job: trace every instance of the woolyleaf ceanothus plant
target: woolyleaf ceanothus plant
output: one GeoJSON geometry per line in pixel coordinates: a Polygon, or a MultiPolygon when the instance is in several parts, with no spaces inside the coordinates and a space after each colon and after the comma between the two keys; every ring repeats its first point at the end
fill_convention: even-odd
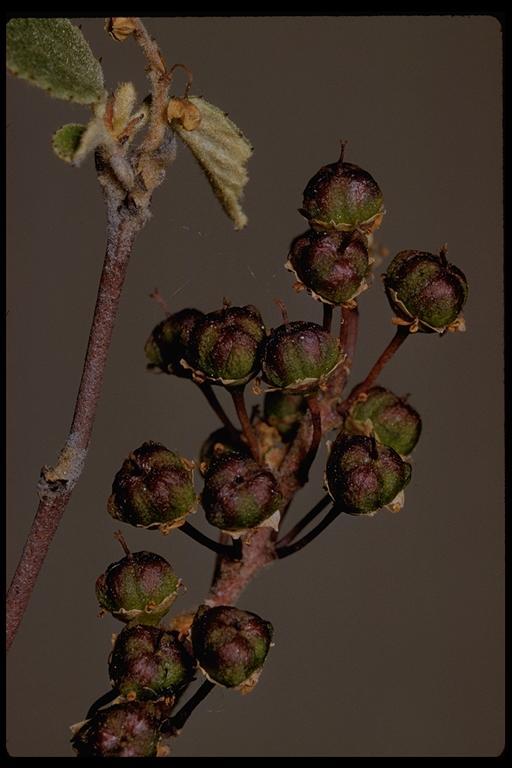
{"type": "MultiPolygon", "coordinates": [[[[386,211],[380,186],[368,171],[346,160],[344,141],[338,159],[322,168],[306,183],[300,211],[307,223],[306,231],[293,238],[284,265],[295,277],[294,289],[307,292],[321,309],[320,323],[289,318],[282,302],[282,323],[271,329],[255,305],[237,306],[225,300],[215,308],[186,307],[166,314],[148,335],[141,359],[152,372],[185,378],[202,392],[222,424],[198,444],[195,461],[149,438],[141,446],[127,446],[110,489],[98,492],[113,520],[173,537],[179,530],[216,553],[215,579],[193,613],[175,612],[181,581],[166,558],[148,551],[131,552],[121,531],[114,533],[124,550],[123,558],[109,565],[96,581],[97,604],[124,624],[115,640],[108,664],[112,688],[89,707],[84,720],[72,726],[72,744],[79,757],[148,757],[168,755],[170,740],[178,735],[196,706],[217,686],[248,694],[257,685],[275,634],[271,622],[235,605],[247,584],[265,566],[299,552],[341,515],[370,516],[385,508],[397,513],[404,505],[404,491],[413,476],[409,458],[421,434],[421,418],[407,399],[377,384],[380,373],[405,340],[420,334],[465,330],[462,312],[469,291],[463,271],[448,262],[446,245],[436,255],[420,250],[402,251],[391,260],[382,279],[392,309],[395,334],[364,380],[345,392],[357,338],[358,296],[370,286],[377,249],[373,237],[386,211]],[[321,440],[331,432],[323,492],[316,506],[284,534],[282,526],[296,492],[307,483],[321,440]],[[190,524],[190,514],[201,508],[217,536],[209,537],[190,524]],[[245,397],[248,386],[264,400],[249,416],[245,397]],[[218,393],[231,399],[238,422],[229,418],[218,393]],[[177,704],[197,680],[203,681],[183,705],[177,704]],[[339,311],[339,328],[334,327],[334,311],[339,311]]],[[[10,646],[29,601],[40,568],[85,462],[121,290],[136,236],[149,219],[152,196],[175,158],[178,139],[191,151],[236,230],[248,224],[242,203],[252,145],[223,110],[190,93],[193,73],[181,63],[168,68],[159,48],[138,16],[107,18],[105,28],[115,42],[135,41],[145,57],[151,92],[140,100],[131,82],[121,83],[111,94],[105,90],[102,69],[78,27],[67,19],[11,19],[7,26],[7,67],[11,73],[46,90],[50,95],[90,107],[89,119],[57,128],[51,142],[57,158],[76,166],[92,154],[107,209],[107,249],[71,430],[55,466],[41,469],[39,506],[7,598],[7,639],[10,646]],[[184,69],[188,81],[183,95],[171,93],[176,69],[184,69]]]]}

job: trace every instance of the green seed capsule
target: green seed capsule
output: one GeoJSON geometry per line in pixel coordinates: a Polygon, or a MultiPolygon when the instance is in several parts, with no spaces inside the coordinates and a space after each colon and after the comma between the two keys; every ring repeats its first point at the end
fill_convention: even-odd
{"type": "Polygon", "coordinates": [[[170,315],[155,326],[145,345],[145,352],[148,363],[148,369],[157,369],[163,372],[176,375],[181,377],[190,375],[189,371],[181,365],[181,360],[186,357],[191,333],[198,321],[204,317],[203,313],[196,309],[187,308],[170,315]]]}
{"type": "Polygon", "coordinates": [[[163,557],[151,552],[142,551],[129,554],[121,560],[110,565],[105,573],[98,577],[96,584],[96,595],[100,607],[125,623],[158,624],[176,598],[180,583],[171,566],[163,557]]]}
{"type": "Polygon", "coordinates": [[[294,273],[300,282],[314,298],[331,305],[351,305],[355,298],[368,287],[367,280],[370,269],[368,250],[365,238],[355,233],[325,232],[311,229],[293,241],[288,261],[285,266],[294,273]]]}
{"type": "Polygon", "coordinates": [[[374,387],[369,390],[365,399],[355,404],[350,411],[349,417],[348,428],[358,433],[367,434],[374,434],[379,442],[392,448],[403,456],[408,456],[416,445],[420,436],[422,425],[420,415],[406,401],[383,387],[374,387]]]}
{"type": "Polygon", "coordinates": [[[349,514],[370,514],[387,505],[394,511],[398,511],[404,502],[399,496],[411,478],[411,466],[402,460],[399,454],[391,448],[380,444],[370,437],[340,433],[333,444],[326,467],[326,482],[329,493],[335,502],[349,514]]]}
{"type": "Polygon", "coordinates": [[[271,471],[250,458],[231,453],[219,457],[210,464],[205,479],[205,485],[201,498],[208,522],[223,531],[237,532],[256,527],[272,522],[270,518],[278,512],[282,500],[277,481],[271,471]]]}
{"type": "Polygon", "coordinates": [[[250,305],[243,307],[229,307],[207,314],[195,327],[191,336],[187,356],[187,362],[192,369],[194,378],[199,381],[205,380],[228,387],[240,386],[256,376],[260,368],[261,354],[265,334],[265,330],[260,313],[255,307],[250,305]]]}
{"type": "Polygon", "coordinates": [[[201,606],[197,611],[191,630],[192,643],[195,655],[203,671],[212,681],[229,688],[239,687],[245,683],[262,668],[269,650],[273,632],[272,625],[255,614],[228,606],[213,607],[201,606]]]}
{"type": "Polygon", "coordinates": [[[468,295],[468,285],[464,273],[446,260],[446,249],[442,249],[439,255],[418,251],[403,251],[397,254],[390,264],[384,278],[384,285],[388,299],[400,322],[410,326],[410,331],[432,332],[443,333],[447,330],[465,330],[461,314],[468,295]]]}
{"type": "Polygon", "coordinates": [[[182,524],[190,513],[194,511],[197,505],[197,499],[193,484],[193,464],[158,443],[149,441],[145,443],[133,452],[125,461],[115,477],[108,503],[109,514],[114,518],[138,527],[150,528],[159,527],[164,533],[182,524]]]}
{"type": "Polygon", "coordinates": [[[72,738],[72,745],[76,752],[78,757],[156,757],[160,738],[159,726],[161,719],[159,711],[157,707],[148,702],[130,702],[114,705],[98,712],[81,727],[72,738]]]}
{"type": "Polygon", "coordinates": [[[192,679],[194,670],[193,660],[175,634],[153,626],[138,625],[126,627],[117,637],[109,662],[109,671],[110,679],[121,695],[141,699],[155,698],[176,694],[192,679]]]}
{"type": "Polygon", "coordinates": [[[343,358],[338,339],[332,336],[320,326],[314,323],[299,321],[294,321],[282,325],[272,331],[265,344],[262,367],[264,380],[273,388],[285,390],[289,393],[306,394],[315,390],[330,374],[336,368],[343,358]]]}
{"type": "Polygon", "coordinates": [[[374,178],[359,166],[343,161],[344,145],[343,143],[341,156],[337,162],[322,167],[309,181],[304,191],[302,214],[308,219],[311,226],[317,229],[326,230],[351,231],[358,230],[367,234],[380,226],[384,212],[382,193],[374,178]]]}

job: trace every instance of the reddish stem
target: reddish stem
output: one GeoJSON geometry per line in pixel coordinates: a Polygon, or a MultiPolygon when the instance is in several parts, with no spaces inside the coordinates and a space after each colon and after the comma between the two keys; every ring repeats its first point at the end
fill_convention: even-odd
{"type": "Polygon", "coordinates": [[[145,220],[116,214],[116,219],[112,215],[113,206],[108,206],[110,218],[107,234],[107,248],[96,301],[83,370],[70,431],[65,445],[54,468],[43,467],[39,488],[40,502],[20,559],[7,594],[6,628],[7,632],[7,651],[11,645],[26,610],[39,573],[62,516],[71,497],[73,489],[81,474],[89,445],[107,358],[129,259],[136,234],[145,220]]]}
{"type": "Polygon", "coordinates": [[[351,367],[357,342],[358,322],[359,311],[357,305],[352,310],[343,306],[341,310],[340,341],[341,347],[347,356],[346,365],[351,367]]]}
{"type": "Polygon", "coordinates": [[[409,328],[406,326],[398,326],[395,335],[377,360],[365,379],[353,388],[347,399],[339,406],[339,414],[346,414],[358,398],[362,394],[366,393],[373,385],[379,376],[382,370],[391,359],[409,335],[409,328]]]}
{"type": "Polygon", "coordinates": [[[276,548],[277,558],[282,559],[299,551],[312,541],[321,533],[338,517],[342,510],[333,506],[330,512],[326,515],[320,523],[303,537],[294,543],[287,546],[276,548]]]}
{"type": "Polygon", "coordinates": [[[258,440],[250,422],[246,407],[243,387],[239,387],[231,390],[231,394],[238,417],[245,437],[253,457],[255,461],[260,462],[260,452],[258,440]]]}
{"type": "Polygon", "coordinates": [[[188,701],[183,706],[179,711],[163,724],[162,728],[162,732],[166,735],[174,736],[178,735],[193,712],[197,707],[209,694],[215,688],[215,684],[209,680],[205,680],[200,687],[188,701]]]}
{"type": "Polygon", "coordinates": [[[229,559],[240,559],[241,551],[239,540],[230,545],[222,544],[211,539],[186,521],[178,529],[197,542],[220,555],[229,559]]]}
{"type": "Polygon", "coordinates": [[[289,531],[289,533],[282,537],[282,539],[276,542],[276,548],[284,547],[291,543],[303,529],[309,525],[332,501],[330,495],[326,495],[289,531]]]}
{"type": "Polygon", "coordinates": [[[220,402],[214,392],[212,387],[207,381],[201,384],[198,384],[199,388],[214,412],[223,424],[236,439],[239,435],[239,431],[235,427],[225,412],[220,402]]]}
{"type": "Polygon", "coordinates": [[[323,303],[323,329],[330,333],[331,329],[333,313],[333,305],[323,303]]]}
{"type": "Polygon", "coordinates": [[[320,409],[317,395],[310,395],[307,399],[307,404],[312,420],[313,432],[307,453],[303,460],[300,470],[301,484],[306,485],[308,478],[310,469],[316,456],[320,443],[322,435],[322,425],[320,409]]]}

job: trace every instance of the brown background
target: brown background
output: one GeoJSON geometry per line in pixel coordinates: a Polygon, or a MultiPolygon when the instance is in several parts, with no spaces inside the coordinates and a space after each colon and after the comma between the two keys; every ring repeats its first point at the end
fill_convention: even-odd
{"type": "MultiPolygon", "coordinates": [[[[501,173],[501,28],[493,17],[383,17],[147,19],[169,62],[186,62],[195,72],[194,90],[227,111],[255,144],[245,205],[251,224],[241,233],[234,232],[186,149],[181,149],[164,187],[154,196],[154,218],[139,237],[126,284],[87,466],[56,538],[8,663],[8,749],[12,755],[60,756],[70,754],[68,725],[82,719],[90,703],[109,687],[106,664],[116,620],[95,618],[94,578],[121,555],[105,505],[114,473],[130,450],[152,438],[191,458],[217,421],[189,383],[146,373],[142,345],[161,312],[147,295],[157,285],[175,310],[191,304],[209,312],[226,296],[236,303],[256,302],[270,326],[280,323],[274,297],[285,298],[292,319],[320,319],[319,304],[293,293],[291,276],[282,268],[290,239],[306,228],[297,211],[305,183],[320,166],[337,158],[339,137],[348,138],[347,159],[369,169],[383,188],[387,214],[378,238],[394,253],[405,248],[435,250],[448,241],[450,258],[466,272],[470,283],[466,334],[414,337],[386,370],[381,381],[401,394],[407,392],[425,420],[404,511],[396,516],[384,511],[372,519],[343,518],[306,550],[263,573],[239,603],[275,623],[275,643],[259,686],[249,698],[218,689],[195,715],[174,747],[175,755],[370,755],[496,755],[504,744],[502,262],[501,173]]],[[[49,138],[61,123],[86,119],[86,109],[49,99],[43,92],[10,78],[7,84],[8,232],[8,574],[10,578],[36,506],[35,487],[41,465],[55,460],[65,437],[72,412],[104,248],[104,213],[91,159],[78,171],[53,157],[49,138]]],[[[150,548],[168,557],[189,588],[175,610],[194,607],[206,590],[214,557],[186,538],[125,529],[132,549],[150,548]]],[[[103,63],[108,87],[132,78],[143,96],[147,91],[141,58],[132,41],[119,46],[106,37],[100,19],[83,20],[83,31],[103,63]]],[[[353,381],[360,379],[391,336],[390,312],[377,275],[373,289],[361,297],[362,323],[353,381]]],[[[310,485],[295,500],[293,518],[301,516],[320,495],[323,449],[310,485]]]]}

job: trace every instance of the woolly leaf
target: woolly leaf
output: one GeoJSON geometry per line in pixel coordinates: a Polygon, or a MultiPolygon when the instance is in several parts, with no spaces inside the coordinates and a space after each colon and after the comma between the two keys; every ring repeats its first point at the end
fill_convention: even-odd
{"type": "Polygon", "coordinates": [[[55,97],[83,104],[91,104],[102,99],[104,93],[102,69],[78,27],[65,18],[14,18],[7,23],[7,66],[10,72],[23,78],[42,88],[55,97]]]}
{"type": "Polygon", "coordinates": [[[68,124],[61,127],[54,135],[52,140],[52,144],[55,154],[61,159],[74,165],[78,166],[91,151],[95,150],[98,145],[112,141],[105,129],[103,121],[101,117],[97,115],[89,122],[87,126],[76,124],[68,124]]]}
{"type": "Polygon", "coordinates": [[[179,117],[172,120],[171,125],[191,151],[209,180],[214,192],[225,211],[234,223],[235,229],[241,229],[247,224],[247,218],[241,207],[240,202],[248,177],[246,166],[248,160],[252,153],[252,148],[248,140],[223,111],[199,97],[192,96],[187,100],[200,110],[201,119],[198,126],[191,130],[186,129],[179,117]]]}
{"type": "Polygon", "coordinates": [[[79,124],[68,124],[61,127],[54,135],[52,140],[52,144],[55,154],[61,159],[72,164],[75,155],[80,146],[82,137],[86,130],[86,126],[79,124]]]}

